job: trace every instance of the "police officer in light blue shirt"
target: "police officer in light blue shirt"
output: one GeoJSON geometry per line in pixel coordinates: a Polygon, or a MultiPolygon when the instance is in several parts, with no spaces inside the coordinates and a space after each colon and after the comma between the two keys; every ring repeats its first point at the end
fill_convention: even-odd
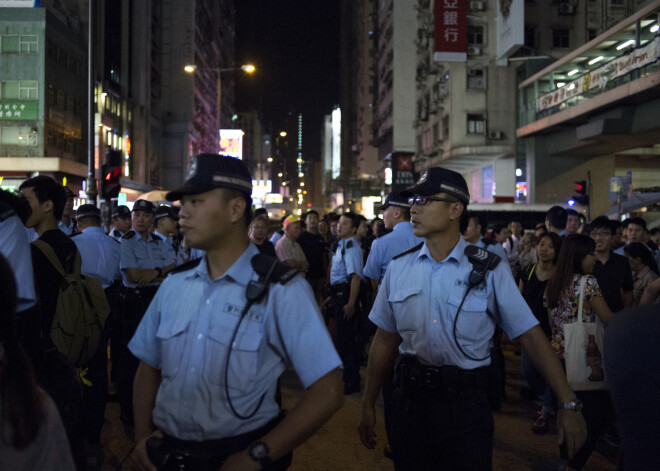
{"type": "Polygon", "coordinates": [[[177,255],[179,248],[177,242],[173,239],[173,235],[176,235],[178,231],[177,222],[177,216],[175,210],[171,206],[165,205],[160,205],[156,210],[155,214],[154,227],[155,229],[154,234],[162,239],[163,239],[166,248],[171,252],[170,256],[175,260],[175,264],[179,265],[177,261],[178,259],[177,255]]]}
{"type": "Polygon", "coordinates": [[[485,232],[485,226],[482,222],[481,218],[478,213],[468,211],[467,218],[468,222],[465,230],[463,233],[463,238],[469,243],[492,252],[499,256],[503,260],[508,260],[504,247],[492,239],[486,239],[482,236],[485,232]]]}
{"type": "Polygon", "coordinates": [[[359,431],[363,444],[372,449],[375,445],[375,403],[386,375],[398,357],[395,369],[390,443],[396,470],[443,469],[491,470],[492,464],[493,420],[488,397],[490,350],[495,324],[499,324],[511,338],[520,337],[522,345],[545,375],[560,401],[558,423],[572,455],[586,439],[586,426],[580,413],[581,405],[567,383],[565,374],[553,350],[517,288],[505,260],[467,243],[461,236],[467,222],[466,217],[469,194],[466,182],[460,174],[447,169],[435,167],[424,171],[415,187],[410,189],[411,219],[415,235],[425,238],[425,243],[399,255],[389,264],[369,318],[378,326],[371,349],[359,431]]]}
{"type": "Polygon", "coordinates": [[[100,210],[91,204],[84,204],[79,207],[76,213],[77,222],[79,233],[72,238],[81,255],[82,261],[81,273],[87,276],[98,277],[101,281],[104,289],[110,287],[119,276],[119,266],[121,254],[121,248],[119,242],[107,235],[101,225],[101,219],[100,210]]]}
{"type": "Polygon", "coordinates": [[[76,223],[73,217],[73,202],[75,195],[68,187],[64,186],[67,198],[65,206],[62,213],[62,218],[58,222],[58,228],[67,235],[70,236],[77,234],[76,223]]]}
{"type": "Polygon", "coordinates": [[[202,154],[193,159],[183,187],[167,194],[169,200],[181,200],[180,227],[189,245],[206,251],[204,258],[177,268],[164,282],[130,343],[130,349],[141,361],[135,380],[136,426],[137,445],[132,456],[142,469],[161,468],[163,461],[169,459],[186,469],[205,470],[287,469],[293,446],[304,441],[322,425],[342,403],[340,361],[321,317],[309,284],[293,270],[270,257],[261,254],[248,237],[251,208],[251,177],[241,160],[214,154],[202,154]],[[282,418],[275,397],[277,378],[289,364],[293,366],[306,390],[302,400],[282,418]],[[248,305],[247,298],[257,292],[265,294],[248,305]]]}
{"type": "Polygon", "coordinates": [[[122,337],[120,370],[117,377],[121,409],[121,418],[126,429],[130,432],[133,426],[132,383],[139,362],[128,350],[126,346],[136,329],[165,275],[175,267],[175,258],[172,250],[168,248],[160,237],[149,232],[154,222],[155,205],[151,202],[140,199],[135,202],[132,211],[132,229],[121,238],[121,255],[120,266],[124,288],[122,299],[122,312],[121,321],[122,337]]]}
{"type": "Polygon", "coordinates": [[[132,226],[131,215],[131,211],[127,206],[123,205],[118,205],[113,211],[111,216],[112,220],[113,227],[108,234],[116,240],[120,240],[122,236],[130,230],[132,226]]]}
{"type": "Polygon", "coordinates": [[[336,333],[335,338],[338,352],[344,365],[343,377],[345,394],[360,392],[359,358],[358,345],[356,334],[356,325],[359,319],[359,309],[356,305],[360,288],[360,282],[363,272],[363,255],[359,244],[355,238],[355,234],[360,223],[359,217],[352,213],[345,213],[340,218],[337,225],[338,244],[331,260],[330,279],[330,290],[333,312],[336,324],[336,333]]]}
{"type": "Polygon", "coordinates": [[[384,204],[379,208],[383,213],[384,228],[393,231],[374,240],[364,268],[364,276],[371,279],[375,291],[387,268],[394,256],[405,251],[414,246],[423,242],[423,238],[416,237],[413,232],[412,224],[410,222],[410,207],[407,197],[403,197],[399,192],[392,192],[387,195],[384,204]]]}

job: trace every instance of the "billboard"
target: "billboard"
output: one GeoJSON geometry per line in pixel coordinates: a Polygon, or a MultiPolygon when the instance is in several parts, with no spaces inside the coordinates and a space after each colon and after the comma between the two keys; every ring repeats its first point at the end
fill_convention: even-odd
{"type": "Polygon", "coordinates": [[[509,57],[524,45],[524,29],[525,25],[524,18],[524,0],[499,0],[498,3],[496,27],[497,35],[497,59],[509,57]]]}
{"type": "Polygon", "coordinates": [[[467,60],[467,27],[466,0],[435,0],[434,7],[434,60],[448,62],[463,62],[467,60]]]}
{"type": "Polygon", "coordinates": [[[243,154],[243,131],[240,129],[220,129],[219,134],[219,154],[236,158],[242,160],[243,154]]]}

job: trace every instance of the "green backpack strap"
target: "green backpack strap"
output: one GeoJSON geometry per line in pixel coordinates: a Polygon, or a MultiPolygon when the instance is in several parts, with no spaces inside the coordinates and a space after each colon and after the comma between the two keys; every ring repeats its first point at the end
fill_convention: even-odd
{"type": "MultiPolygon", "coordinates": [[[[57,271],[59,272],[62,277],[66,278],[66,276],[71,274],[65,273],[64,269],[60,261],[52,247],[47,243],[39,239],[32,242],[32,246],[33,245],[38,248],[42,252],[57,271]]],[[[80,252],[76,249],[76,259],[74,265],[74,269],[73,274],[81,274],[81,259],[80,252]]]]}

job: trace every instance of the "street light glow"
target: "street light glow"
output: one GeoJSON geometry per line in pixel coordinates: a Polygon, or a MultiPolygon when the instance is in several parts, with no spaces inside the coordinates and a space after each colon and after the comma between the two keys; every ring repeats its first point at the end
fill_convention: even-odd
{"type": "Polygon", "coordinates": [[[189,64],[184,66],[184,71],[188,73],[193,73],[197,68],[197,66],[193,64],[189,64]]]}
{"type": "Polygon", "coordinates": [[[272,157],[268,157],[267,160],[267,162],[271,163],[272,161],[273,163],[273,159],[272,157]]]}
{"type": "Polygon", "coordinates": [[[617,50],[621,50],[627,47],[635,44],[635,41],[631,39],[623,43],[616,47],[617,50]]]}
{"type": "Polygon", "coordinates": [[[288,134],[284,131],[282,131],[281,133],[280,131],[280,136],[282,137],[286,137],[287,135],[288,134]]]}
{"type": "Polygon", "coordinates": [[[244,72],[248,73],[252,73],[255,72],[256,68],[254,65],[250,64],[244,64],[246,65],[242,65],[241,68],[244,72]]]}

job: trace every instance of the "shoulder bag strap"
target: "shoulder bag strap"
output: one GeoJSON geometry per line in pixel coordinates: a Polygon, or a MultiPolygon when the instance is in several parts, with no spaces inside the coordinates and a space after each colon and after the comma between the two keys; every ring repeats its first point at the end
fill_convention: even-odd
{"type": "Polygon", "coordinates": [[[582,322],[582,318],[584,299],[584,293],[587,280],[587,276],[585,275],[581,277],[579,287],[579,299],[578,318],[578,322],[580,323],[582,322]]]}
{"type": "Polygon", "coordinates": [[[54,251],[51,246],[47,243],[41,240],[36,240],[31,243],[36,247],[42,252],[57,271],[64,277],[66,277],[66,274],[62,265],[59,259],[54,251]]]}

